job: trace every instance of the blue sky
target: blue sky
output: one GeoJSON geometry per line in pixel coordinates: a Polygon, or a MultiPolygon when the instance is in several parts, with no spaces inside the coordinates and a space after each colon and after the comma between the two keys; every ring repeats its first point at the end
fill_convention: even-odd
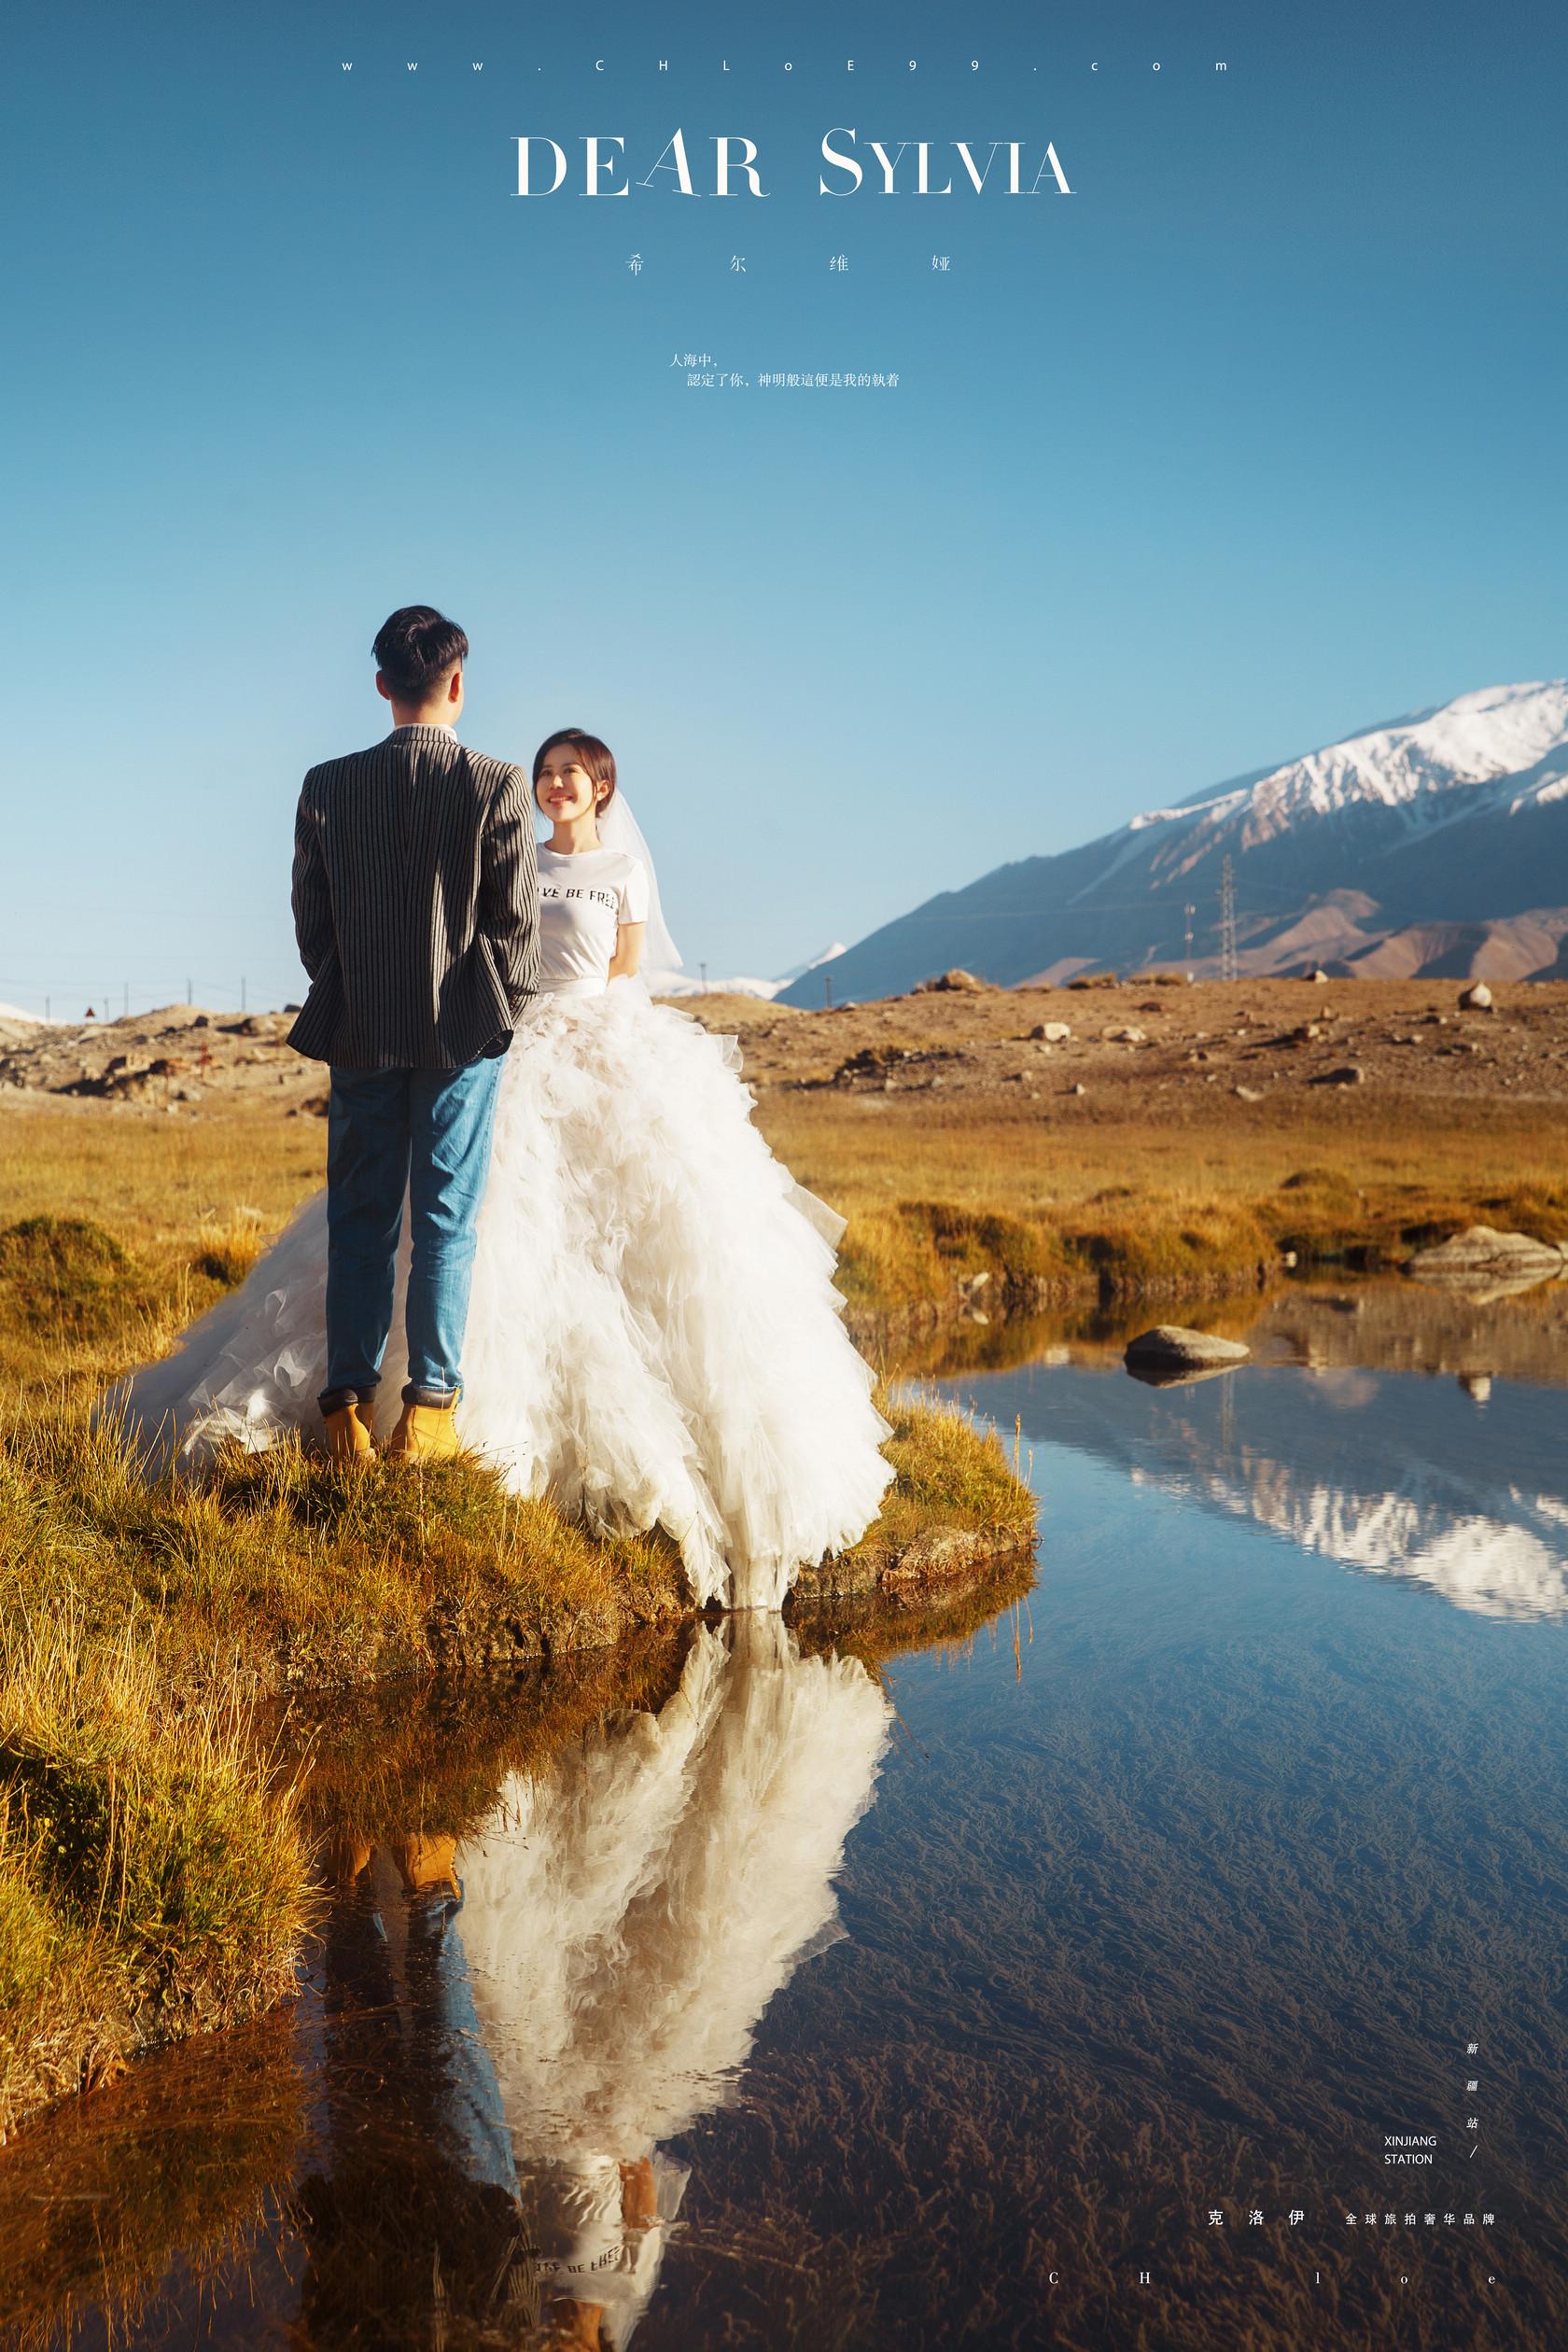
{"type": "Polygon", "coordinates": [[[25,328],[0,399],[8,472],[6,629],[13,663],[0,896],[0,1000],[72,1012],[105,994],[273,1001],[299,991],[287,898],[292,809],[304,767],[382,732],[368,646],[394,604],[432,600],[472,637],[467,738],[519,759],[562,722],[605,734],[657,854],[670,920],[693,969],[775,971],[1012,858],[1071,846],[1149,806],[1477,685],[1563,671],[1561,26],[1539,9],[1062,6],[959,12],[880,4],[774,13],[604,7],[530,21],[513,8],[59,9],[7,35],[4,163],[29,229],[6,255],[7,315],[25,328]],[[956,139],[1024,141],[1029,180],[1051,139],[1073,194],[820,197],[819,140],[836,124],[888,144],[930,138],[939,186],[956,139]],[[680,125],[703,187],[719,133],[755,139],[768,198],[581,197],[582,137],[623,135],[637,178],[680,125]],[[555,136],[574,163],[567,192],[518,198],[514,140],[555,136]],[[897,372],[896,390],[763,388],[762,371],[897,372]],[[696,350],[749,385],[690,390],[671,357],[696,350]]]}

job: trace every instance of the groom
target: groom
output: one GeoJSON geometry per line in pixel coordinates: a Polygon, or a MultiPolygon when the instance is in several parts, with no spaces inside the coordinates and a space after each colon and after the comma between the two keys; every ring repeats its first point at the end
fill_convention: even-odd
{"type": "Polygon", "coordinates": [[[497,1085],[513,1027],[536,987],[539,954],[531,782],[523,768],[466,749],[456,738],[469,643],[463,631],[429,606],[395,610],[374,639],[377,690],[392,707],[393,730],[374,747],[314,767],[305,777],[297,813],[291,896],[300,954],[313,985],[287,1041],[301,1053],[330,1064],[328,1154],[327,1385],[319,1399],[332,1459],[363,1464],[372,1459],[371,1408],[392,1322],[397,1253],[406,1191],[413,1245],[405,1313],[409,1379],[387,1458],[441,1460],[458,1450],[455,1421],[478,1212],[487,1177],[497,1085]]]}

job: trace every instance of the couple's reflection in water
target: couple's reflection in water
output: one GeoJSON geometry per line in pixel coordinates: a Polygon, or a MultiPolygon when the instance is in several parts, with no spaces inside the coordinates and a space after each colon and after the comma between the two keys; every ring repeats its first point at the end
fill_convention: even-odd
{"type": "Polygon", "coordinates": [[[799,1967],[843,1935],[833,1881],[848,1831],[869,1802],[893,1711],[881,1685],[853,1655],[805,1655],[779,1618],[757,1612],[696,1630],[675,1687],[657,1708],[613,1710],[535,1769],[511,1771],[486,1815],[460,1832],[412,1827],[373,1838],[340,1828],[327,1847],[332,1888],[321,2030],[319,2136],[298,2191],[304,2259],[298,2317],[304,2342],[506,2342],[623,2347],[650,2303],[690,2176],[665,2146],[732,2096],[767,2003],[799,1967]]]}

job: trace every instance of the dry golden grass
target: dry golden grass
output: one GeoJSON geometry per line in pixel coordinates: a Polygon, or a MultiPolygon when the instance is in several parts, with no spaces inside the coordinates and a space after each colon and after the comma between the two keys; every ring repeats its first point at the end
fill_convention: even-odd
{"type": "Polygon", "coordinates": [[[935,1105],[922,1094],[892,1099],[885,1111],[868,1117],[861,1098],[826,1090],[779,1091],[765,1098],[761,1116],[770,1142],[798,1178],[851,1217],[898,1199],[935,1197],[1023,1213],[1079,1212],[1120,1188],[1183,1209],[1232,1207],[1268,1197],[1301,1166],[1329,1164],[1368,1195],[1413,1187],[1438,1208],[1463,1214],[1481,1189],[1499,1183],[1561,1186],[1561,1108],[1548,1102],[1479,1099],[1445,1104],[1440,1117],[1415,1099],[1371,1099],[1355,1092],[1290,1096],[1267,1106],[1239,1106],[1222,1098],[1135,1113],[1106,1106],[1085,1107],[1047,1124],[1028,1116],[935,1105]]]}
{"type": "Polygon", "coordinates": [[[1008,1456],[995,1432],[978,1430],[968,1419],[925,1396],[890,1399],[885,1395],[879,1400],[893,1427],[883,1449],[898,1476],[877,1520],[847,1557],[850,1561],[901,1557],[935,1533],[944,1539],[952,1533],[979,1536],[997,1548],[1020,1552],[1028,1548],[1034,1527],[1034,1498],[1019,1475],[1022,1464],[1008,1456]]]}
{"type": "MultiPolygon", "coordinates": [[[[848,1217],[840,1279],[862,1319],[951,1304],[959,1284],[987,1274],[1013,1307],[1073,1294],[1201,1293],[1250,1282],[1283,1251],[1371,1267],[1394,1262],[1418,1244],[1480,1220],[1561,1239],[1568,1235],[1568,1183],[1561,1155],[1561,1104],[1474,1094],[1442,1102],[1384,1092],[1298,1090],[1253,1106],[1212,1092],[1151,1106],[1107,1096],[1044,1120],[992,1100],[896,1094],[869,1113],[862,1098],[837,1089],[764,1086],[758,1123],[795,1176],[848,1217]]],[[[11,1121],[0,1193],[0,1229],[32,1217],[90,1218],[128,1252],[127,1290],[141,1282],[145,1323],[133,1357],[153,1356],[232,1280],[320,1177],[320,1125],[239,1109],[188,1122],[38,1107],[11,1121]]],[[[49,1330],[56,1368],[74,1383],[105,1377],[111,1359],[80,1313],[49,1330]]],[[[0,1377],[26,1378],[35,1355],[6,1309],[4,1246],[0,1241],[0,1377]]]]}
{"type": "Polygon", "coordinates": [[[1216,1112],[1215,1124],[1161,1125],[1104,1113],[1058,1124],[943,1112],[917,1097],[869,1118],[853,1096],[780,1092],[764,1106],[769,1140],[803,1183],[831,1200],[850,1220],[843,1252],[843,1285],[854,1300],[886,1312],[942,1299],[980,1272],[1015,1290],[1014,1305],[1080,1292],[1197,1294],[1252,1281],[1284,1252],[1372,1267],[1399,1261],[1412,1248],[1479,1220],[1559,1239],[1568,1238],[1568,1183],[1560,1149],[1561,1114],[1553,1106],[1479,1101],[1449,1106],[1442,1117],[1342,1099],[1246,1120],[1216,1112]]]}
{"type": "Polygon", "coordinates": [[[225,2024],[274,2004],[290,1990],[306,1909],[306,1863],[290,1785],[278,1783],[249,1736],[245,1711],[231,1677],[195,1701],[172,1694],[153,1647],[129,1629],[106,1640],[77,1606],[5,1610],[0,1625],[0,2137],[40,2101],[111,2074],[133,2050],[203,2024],[225,2024]]]}
{"type": "Polygon", "coordinates": [[[325,1123],[312,1119],[288,1121],[256,1108],[217,1110],[198,1120],[105,1111],[97,1105],[31,1103],[23,1110],[6,1105],[4,1165],[0,1176],[0,1225],[38,1214],[89,1216],[109,1227],[133,1251],[152,1253],[170,1243],[183,1246],[208,1223],[225,1226],[247,1208],[256,1211],[261,1227],[273,1232],[325,1173],[325,1123]]]}

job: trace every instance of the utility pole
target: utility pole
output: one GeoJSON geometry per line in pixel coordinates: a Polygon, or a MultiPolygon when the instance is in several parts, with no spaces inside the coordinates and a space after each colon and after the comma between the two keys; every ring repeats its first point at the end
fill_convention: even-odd
{"type": "Polygon", "coordinates": [[[242,976],[241,987],[241,1007],[242,1015],[246,1009],[246,994],[247,985],[245,977],[242,976]]]}
{"type": "Polygon", "coordinates": [[[186,1001],[189,1005],[194,1003],[193,982],[188,975],[187,984],[187,997],[186,1001]]]}
{"type": "Polygon", "coordinates": [[[832,1009],[833,1001],[831,972],[824,972],[824,1001],[827,1009],[832,1009]]]}
{"type": "Polygon", "coordinates": [[[706,961],[702,961],[699,966],[701,980],[701,992],[707,993],[707,988],[706,961]]]}
{"type": "Polygon", "coordinates": [[[1223,861],[1221,885],[1221,941],[1222,978],[1233,982],[1238,977],[1235,922],[1235,895],[1233,861],[1227,853],[1223,861]]]}
{"type": "Polygon", "coordinates": [[[1197,908],[1192,903],[1183,905],[1184,928],[1184,953],[1187,978],[1190,982],[1193,976],[1191,966],[1193,959],[1193,922],[1197,908]]]}

